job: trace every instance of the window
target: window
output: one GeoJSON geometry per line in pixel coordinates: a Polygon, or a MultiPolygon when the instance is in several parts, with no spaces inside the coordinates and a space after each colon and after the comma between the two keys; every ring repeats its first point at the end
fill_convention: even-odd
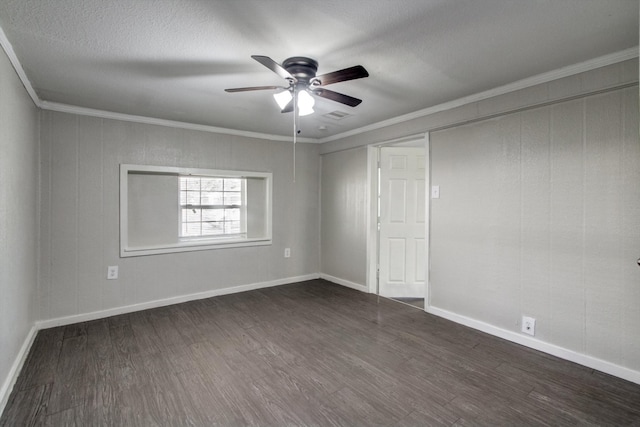
{"type": "Polygon", "coordinates": [[[188,176],[179,176],[180,204],[181,211],[180,222],[180,236],[184,238],[205,237],[234,237],[243,236],[246,231],[245,194],[246,180],[241,178],[200,177],[188,176]]]}
{"type": "Polygon", "coordinates": [[[121,257],[210,249],[271,244],[271,190],[272,174],[265,172],[232,171],[135,165],[121,165],[120,196],[120,227],[121,257]]]}

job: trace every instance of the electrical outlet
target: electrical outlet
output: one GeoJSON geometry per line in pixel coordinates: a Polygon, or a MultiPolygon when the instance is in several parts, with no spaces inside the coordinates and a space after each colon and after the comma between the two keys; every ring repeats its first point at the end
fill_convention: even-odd
{"type": "Polygon", "coordinates": [[[108,266],[107,277],[108,280],[114,280],[118,279],[118,266],[108,266]]]}
{"type": "Polygon", "coordinates": [[[521,327],[522,332],[533,336],[535,335],[535,324],[536,320],[534,318],[523,316],[522,319],[522,329],[521,327]]]}
{"type": "Polygon", "coordinates": [[[286,258],[290,258],[291,256],[291,249],[289,248],[285,248],[284,251],[284,257],[286,258]]]}

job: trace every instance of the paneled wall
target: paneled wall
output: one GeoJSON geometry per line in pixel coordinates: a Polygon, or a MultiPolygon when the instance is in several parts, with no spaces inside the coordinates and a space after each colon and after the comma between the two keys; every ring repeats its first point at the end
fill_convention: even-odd
{"type": "Polygon", "coordinates": [[[365,287],[367,266],[366,259],[366,214],[368,207],[366,201],[366,197],[368,185],[367,176],[367,148],[361,148],[323,155],[322,157],[322,172],[321,227],[322,233],[321,270],[323,274],[365,287]]]}
{"type": "Polygon", "coordinates": [[[441,199],[431,201],[431,305],[518,333],[522,314],[536,319],[536,338],[560,347],[640,371],[640,339],[636,329],[640,323],[640,268],[635,264],[640,252],[640,144],[638,140],[638,88],[633,87],[509,115],[431,134],[432,183],[441,187],[441,199]]]}
{"type": "Polygon", "coordinates": [[[37,283],[38,257],[37,249],[38,235],[37,223],[38,213],[38,111],[25,90],[3,50],[0,47],[0,413],[10,390],[11,372],[19,358],[20,349],[27,338],[36,318],[35,297],[37,283]]]}
{"type": "Polygon", "coordinates": [[[319,273],[319,158],[317,145],[297,144],[297,179],[293,182],[292,143],[254,139],[44,111],[41,130],[42,172],[41,268],[39,294],[40,318],[44,320],[104,310],[219,289],[256,284],[319,273]],[[269,246],[210,250],[119,259],[119,167],[120,163],[273,172],[273,244],[269,246]],[[106,281],[108,265],[119,265],[119,279],[106,281]],[[284,247],[291,247],[291,258],[284,259],[284,247]]]}
{"type": "Polygon", "coordinates": [[[452,101],[449,108],[437,105],[432,114],[423,113],[413,118],[351,135],[343,138],[321,144],[320,153],[322,154],[400,139],[449,126],[454,126],[470,120],[477,120],[511,112],[521,108],[528,108],[532,106],[561,101],[569,98],[616,87],[638,81],[640,72],[638,58],[631,59],[579,73],[503,93],[503,87],[490,92],[500,92],[504,94],[488,97],[484,94],[475,94],[465,100],[452,101]]]}
{"type": "Polygon", "coordinates": [[[431,311],[487,331],[640,382],[640,339],[636,329],[640,322],[640,268],[635,264],[640,254],[640,143],[638,139],[638,62],[637,58],[422,117],[322,145],[323,170],[322,271],[364,285],[367,277],[360,263],[366,262],[366,209],[347,189],[366,190],[366,146],[444,127],[450,129],[431,133],[431,184],[440,186],[441,199],[431,201],[431,311]],[[521,340],[520,323],[522,314],[537,319],[535,341],[521,340]],[[352,228],[343,229],[337,211],[349,219],[352,228]]]}

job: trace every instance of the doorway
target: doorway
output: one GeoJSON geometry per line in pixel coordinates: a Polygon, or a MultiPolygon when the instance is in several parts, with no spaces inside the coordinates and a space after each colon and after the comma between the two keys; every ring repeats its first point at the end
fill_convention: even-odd
{"type": "Polygon", "coordinates": [[[373,224],[375,222],[375,235],[371,236],[369,247],[371,270],[375,270],[374,283],[370,283],[370,292],[423,309],[428,305],[428,208],[427,190],[429,179],[428,138],[426,137],[371,148],[370,154],[370,168],[374,168],[369,175],[371,180],[373,224]]]}

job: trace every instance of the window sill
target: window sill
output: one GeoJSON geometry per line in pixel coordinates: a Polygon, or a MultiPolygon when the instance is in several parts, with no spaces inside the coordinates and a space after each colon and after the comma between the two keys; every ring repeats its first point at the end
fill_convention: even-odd
{"type": "Polygon", "coordinates": [[[184,252],[230,248],[258,246],[264,246],[273,244],[271,238],[243,238],[241,239],[222,239],[218,240],[206,239],[190,240],[178,242],[170,244],[154,245],[136,246],[122,247],[120,257],[129,257],[151,255],[184,252]]]}

